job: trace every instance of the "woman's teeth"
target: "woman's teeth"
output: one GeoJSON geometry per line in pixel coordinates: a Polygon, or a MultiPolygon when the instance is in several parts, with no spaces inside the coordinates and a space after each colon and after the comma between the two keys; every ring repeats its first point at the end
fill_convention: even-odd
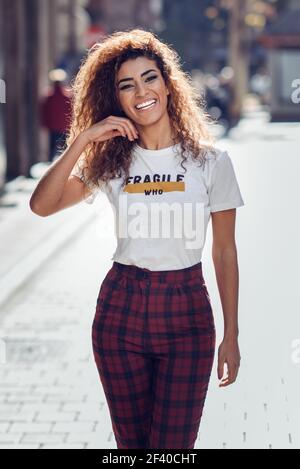
{"type": "Polygon", "coordinates": [[[139,111],[145,110],[150,108],[156,104],[156,101],[152,102],[151,103],[140,108],[136,108],[138,107],[135,108],[139,111]]]}

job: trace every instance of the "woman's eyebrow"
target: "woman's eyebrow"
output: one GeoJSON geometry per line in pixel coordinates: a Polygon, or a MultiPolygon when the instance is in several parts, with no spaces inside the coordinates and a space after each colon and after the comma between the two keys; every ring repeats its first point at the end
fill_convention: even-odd
{"type": "MultiPolygon", "coordinates": [[[[117,85],[118,85],[122,82],[132,80],[134,79],[131,77],[127,77],[129,78],[125,78],[118,81],[117,85]]],[[[142,77],[150,72],[155,71],[153,72],[157,71],[153,69],[150,69],[146,71],[141,74],[141,78],[142,77]]]]}

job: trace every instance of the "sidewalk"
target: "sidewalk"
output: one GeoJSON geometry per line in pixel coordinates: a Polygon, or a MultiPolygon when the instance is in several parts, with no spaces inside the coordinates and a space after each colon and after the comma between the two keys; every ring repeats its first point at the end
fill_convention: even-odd
{"type": "Polygon", "coordinates": [[[0,255],[1,260],[0,269],[0,305],[17,288],[49,258],[55,250],[84,226],[93,220],[93,215],[91,211],[83,210],[76,206],[58,213],[51,217],[45,218],[37,216],[30,210],[29,203],[30,196],[33,191],[37,181],[22,176],[6,185],[6,194],[1,198],[0,213],[1,232],[0,255]]]}
{"type": "Polygon", "coordinates": [[[6,363],[0,363],[0,448],[77,448],[106,447],[113,444],[112,435],[107,435],[101,428],[108,417],[96,369],[92,357],[90,330],[97,295],[100,284],[111,263],[109,258],[103,259],[103,247],[113,249],[114,240],[103,228],[103,217],[110,223],[110,213],[104,214],[109,208],[101,194],[92,206],[83,203],[47,218],[41,218],[30,212],[28,202],[35,183],[26,180],[22,182],[23,190],[7,195],[5,203],[17,202],[18,206],[2,212],[1,243],[1,277],[2,302],[0,306],[0,337],[4,340],[6,351],[6,363]],[[3,291],[6,287],[10,295],[3,291]]]}
{"type": "Polygon", "coordinates": [[[98,289],[104,273],[108,266],[100,262],[102,251],[94,252],[90,248],[90,242],[97,244],[97,233],[93,223],[70,242],[64,245],[2,308],[1,321],[1,330],[6,342],[7,362],[0,367],[1,382],[0,387],[0,448],[45,448],[56,447],[63,448],[107,447],[111,438],[103,428],[108,421],[108,417],[92,356],[90,330],[98,289]]]}
{"type": "MultiPolygon", "coordinates": [[[[300,123],[269,123],[266,113],[255,113],[242,120],[237,128],[232,130],[229,138],[219,143],[228,150],[231,156],[246,206],[237,209],[236,226],[236,241],[238,253],[240,281],[239,288],[239,319],[240,330],[239,339],[242,359],[238,382],[226,389],[218,389],[216,377],[216,363],[199,438],[202,447],[212,448],[289,449],[300,449],[300,410],[299,406],[300,384],[300,363],[296,361],[293,344],[300,343],[299,294],[299,224],[298,217],[300,197],[299,182],[300,165],[298,144],[300,123]]],[[[211,249],[212,239],[210,226],[204,256],[206,276],[212,299],[220,344],[223,328],[222,311],[216,284],[214,269],[211,260],[211,249]]]]}
{"type": "MultiPolygon", "coordinates": [[[[110,266],[115,243],[112,231],[112,214],[102,193],[92,206],[84,203],[45,219],[28,214],[29,187],[25,191],[10,194],[7,203],[22,200],[19,208],[0,209],[1,227],[1,256],[4,260],[0,292],[10,285],[10,295],[0,303],[0,333],[6,344],[6,363],[0,365],[0,448],[116,448],[107,406],[92,355],[91,340],[91,326],[99,287],[110,266]],[[21,268],[27,265],[36,266],[21,276],[21,268]]],[[[234,449],[300,449],[299,365],[292,358],[292,342],[300,338],[298,270],[299,261],[298,234],[299,171],[298,144],[299,124],[269,124],[261,114],[244,120],[229,138],[219,142],[219,146],[227,149],[232,158],[246,205],[237,209],[236,236],[239,259],[240,284],[239,295],[241,366],[238,382],[226,389],[219,389],[216,374],[216,359],[200,431],[195,448],[234,449]]],[[[212,299],[219,344],[222,337],[222,313],[211,256],[211,228],[210,224],[203,256],[204,275],[212,299]]]]}

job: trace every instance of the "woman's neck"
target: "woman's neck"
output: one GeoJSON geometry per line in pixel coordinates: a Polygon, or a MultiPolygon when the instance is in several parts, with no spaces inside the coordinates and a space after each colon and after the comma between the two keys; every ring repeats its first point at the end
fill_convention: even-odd
{"type": "Polygon", "coordinates": [[[175,134],[171,126],[169,117],[167,116],[164,118],[159,120],[156,124],[152,126],[142,127],[137,126],[139,133],[139,138],[137,142],[139,146],[145,149],[153,150],[157,150],[169,147],[179,142],[175,138],[175,134]]]}

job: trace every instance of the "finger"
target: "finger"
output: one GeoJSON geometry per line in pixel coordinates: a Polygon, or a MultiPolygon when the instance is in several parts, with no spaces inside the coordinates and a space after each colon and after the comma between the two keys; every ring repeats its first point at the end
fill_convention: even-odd
{"type": "Polygon", "coordinates": [[[223,377],[224,371],[225,360],[222,358],[220,358],[218,362],[218,378],[219,380],[223,377]]]}
{"type": "Polygon", "coordinates": [[[114,138],[118,136],[122,136],[122,134],[117,130],[110,130],[106,132],[102,135],[93,139],[95,142],[99,142],[104,141],[109,139],[114,138]]]}
{"type": "Polygon", "coordinates": [[[134,135],[138,136],[138,131],[136,127],[134,125],[131,120],[124,118],[122,119],[125,119],[125,123],[127,123],[130,127],[131,128],[134,135]]]}
{"type": "Polygon", "coordinates": [[[219,387],[225,387],[230,385],[234,383],[236,381],[234,380],[227,379],[223,381],[219,384],[219,387]]]}
{"type": "Polygon", "coordinates": [[[237,378],[239,370],[239,365],[236,365],[235,373],[234,374],[233,381],[235,382],[237,378]]]}
{"type": "Polygon", "coordinates": [[[235,371],[236,371],[235,365],[231,364],[233,363],[228,363],[228,379],[231,383],[235,375],[235,371]]]}
{"type": "Polygon", "coordinates": [[[222,384],[222,386],[227,386],[232,384],[236,381],[238,370],[238,368],[236,364],[232,365],[229,365],[228,370],[229,368],[228,376],[226,380],[222,384]]]}
{"type": "Polygon", "coordinates": [[[137,134],[135,132],[134,128],[132,128],[129,124],[128,120],[125,120],[121,118],[116,118],[113,120],[112,118],[111,122],[114,123],[121,125],[125,130],[128,135],[129,140],[134,140],[136,137],[137,139],[137,134]]]}
{"type": "Polygon", "coordinates": [[[115,130],[115,129],[119,130],[122,134],[123,137],[128,137],[130,140],[131,136],[131,134],[129,137],[127,128],[122,122],[118,120],[113,116],[109,116],[107,119],[107,121],[106,126],[107,126],[109,130],[115,130]]]}
{"type": "Polygon", "coordinates": [[[124,136],[126,136],[126,134],[122,126],[117,122],[112,121],[109,116],[109,118],[107,118],[105,123],[104,125],[104,129],[106,133],[112,134],[114,132],[115,134],[117,130],[118,131],[124,136]]]}
{"type": "Polygon", "coordinates": [[[222,378],[219,384],[220,387],[224,387],[229,385],[230,383],[230,381],[228,373],[227,374],[227,375],[222,378]]]}
{"type": "Polygon", "coordinates": [[[119,136],[125,137],[127,136],[122,134],[124,133],[122,133],[118,130],[114,129],[116,130],[110,130],[112,131],[108,132],[107,137],[110,138],[111,138],[119,136]]]}
{"type": "Polygon", "coordinates": [[[226,376],[224,376],[221,380],[219,384],[219,387],[223,387],[226,386],[229,381],[228,376],[227,374],[226,376]]]}
{"type": "Polygon", "coordinates": [[[228,380],[221,382],[219,385],[220,388],[229,386],[229,384],[230,384],[228,380]]]}
{"type": "Polygon", "coordinates": [[[111,123],[111,127],[113,127],[114,132],[115,130],[119,131],[124,138],[129,137],[127,138],[131,139],[131,135],[128,135],[127,128],[120,123],[111,123]]]}
{"type": "Polygon", "coordinates": [[[128,127],[130,131],[133,135],[134,137],[138,137],[138,132],[136,128],[132,122],[127,118],[123,118],[121,117],[118,119],[121,119],[124,124],[128,127]]]}

